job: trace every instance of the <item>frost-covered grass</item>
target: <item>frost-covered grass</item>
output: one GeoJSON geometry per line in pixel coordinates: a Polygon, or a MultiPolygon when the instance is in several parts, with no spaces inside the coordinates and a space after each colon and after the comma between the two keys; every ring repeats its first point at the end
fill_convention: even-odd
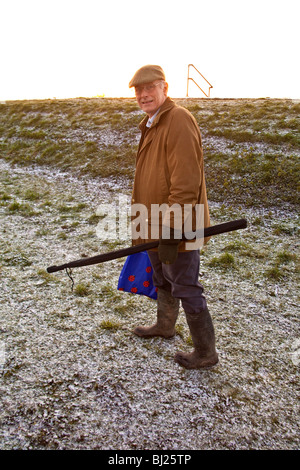
{"type": "MultiPolygon", "coordinates": [[[[173,357],[178,349],[191,350],[191,342],[182,309],[176,328],[177,334],[173,340],[156,339],[144,340],[134,336],[132,330],[136,324],[148,324],[155,319],[155,301],[117,291],[117,281],[124,259],[73,270],[74,286],[64,272],[50,274],[45,270],[48,266],[130,245],[129,239],[119,243],[102,242],[96,235],[98,204],[116,201],[120,194],[129,195],[132,181],[130,172],[113,173],[108,176],[82,171],[78,160],[65,168],[65,160],[38,161],[30,150],[25,162],[22,151],[13,158],[6,126],[0,172],[1,255],[0,262],[1,299],[0,310],[0,448],[8,449],[297,449],[299,445],[299,409],[297,400],[299,373],[299,319],[298,224],[295,187],[289,187],[290,200],[278,199],[276,189],[265,203],[250,207],[247,192],[244,203],[229,196],[220,201],[224,188],[209,187],[212,224],[245,217],[249,223],[248,229],[213,237],[201,255],[200,277],[214,322],[220,365],[209,371],[186,371],[174,363],[173,357]]],[[[89,99],[71,103],[80,107],[77,135],[81,146],[92,113],[89,99]]],[[[206,130],[205,146],[227,154],[234,141],[212,135],[206,130]]],[[[38,119],[31,107],[39,103],[17,104],[23,114],[14,120],[16,129],[22,120],[38,119]]],[[[55,102],[47,104],[57,111],[50,117],[44,109],[44,119],[55,123],[59,109],[66,114],[71,102],[55,102]]],[[[118,136],[121,155],[123,135],[114,131],[107,116],[106,138],[108,143],[118,136]]],[[[126,101],[115,112],[119,124],[130,101],[126,101]]],[[[201,100],[193,105],[212,107],[224,105],[215,101],[201,100]]],[[[282,156],[287,148],[298,150],[280,143],[282,156]]],[[[210,173],[217,159],[209,161],[210,173]]],[[[133,149],[137,134],[130,136],[133,149]]],[[[131,119],[139,113],[134,107],[131,119]]],[[[261,151],[268,144],[259,142],[261,151]]],[[[99,168],[103,165],[98,153],[99,168]]],[[[86,164],[82,153],[81,165],[86,164]]],[[[230,107],[239,104],[229,101],[230,107]]],[[[101,119],[95,112],[94,120],[101,119]]]]}
{"type": "MultiPolygon", "coordinates": [[[[299,184],[299,146],[300,142],[299,121],[300,103],[293,100],[262,99],[258,100],[238,100],[186,99],[176,101],[190,110],[195,117],[202,131],[206,165],[206,174],[209,199],[220,202],[237,202],[251,206],[270,205],[270,198],[278,204],[284,202],[291,204],[299,203],[298,197],[294,190],[299,184]]],[[[0,151],[3,159],[24,165],[33,163],[57,167],[95,176],[125,176],[132,179],[139,132],[137,127],[143,116],[134,100],[130,99],[82,99],[9,102],[0,105],[0,151]]]]}

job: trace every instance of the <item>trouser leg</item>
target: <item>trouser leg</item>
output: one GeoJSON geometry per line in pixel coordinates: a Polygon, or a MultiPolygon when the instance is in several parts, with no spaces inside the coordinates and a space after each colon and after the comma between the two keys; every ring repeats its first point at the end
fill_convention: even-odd
{"type": "Polygon", "coordinates": [[[186,368],[206,368],[215,365],[218,361],[218,357],[215,347],[215,334],[212,319],[208,310],[202,286],[199,282],[200,255],[198,251],[191,251],[189,252],[179,253],[177,259],[173,265],[167,265],[160,263],[157,252],[149,252],[149,255],[153,269],[153,282],[158,288],[163,287],[169,290],[173,297],[181,300],[195,349],[192,353],[188,354],[182,352],[178,352],[175,357],[176,362],[186,368]]]}
{"type": "Polygon", "coordinates": [[[158,253],[153,251],[148,251],[153,270],[153,282],[156,287],[165,289],[170,291],[173,297],[181,300],[182,306],[185,312],[194,313],[198,312],[206,307],[206,301],[203,287],[199,282],[200,255],[198,250],[195,250],[186,252],[179,253],[175,263],[168,265],[161,263],[158,257],[158,253]]]}

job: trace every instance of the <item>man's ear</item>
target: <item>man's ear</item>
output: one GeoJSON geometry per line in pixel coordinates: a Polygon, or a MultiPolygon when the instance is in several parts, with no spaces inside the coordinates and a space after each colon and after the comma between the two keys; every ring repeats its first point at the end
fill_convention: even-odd
{"type": "Polygon", "coordinates": [[[165,96],[167,96],[168,90],[168,83],[166,82],[164,82],[164,92],[165,96]]]}

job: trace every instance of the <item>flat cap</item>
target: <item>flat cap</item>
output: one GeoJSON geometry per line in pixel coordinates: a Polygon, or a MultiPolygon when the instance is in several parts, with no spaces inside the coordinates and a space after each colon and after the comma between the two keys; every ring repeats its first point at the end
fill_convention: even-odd
{"type": "Polygon", "coordinates": [[[152,82],[156,80],[165,80],[165,76],[164,72],[160,66],[156,65],[146,65],[137,70],[137,71],[129,83],[129,88],[148,83],[152,82]]]}

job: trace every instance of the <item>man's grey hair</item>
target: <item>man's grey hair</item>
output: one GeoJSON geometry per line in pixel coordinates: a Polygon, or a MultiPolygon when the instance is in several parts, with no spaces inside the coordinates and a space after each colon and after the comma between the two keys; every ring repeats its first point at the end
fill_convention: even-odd
{"type": "Polygon", "coordinates": [[[168,85],[166,81],[162,80],[159,80],[160,87],[163,89],[168,85]]]}

